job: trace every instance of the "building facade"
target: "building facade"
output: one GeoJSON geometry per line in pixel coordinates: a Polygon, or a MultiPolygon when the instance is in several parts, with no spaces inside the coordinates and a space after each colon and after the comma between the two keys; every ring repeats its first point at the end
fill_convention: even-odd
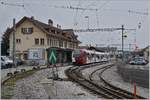
{"type": "Polygon", "coordinates": [[[143,51],[145,60],[149,61],[149,46],[145,47],[142,51],[143,51]]]}
{"type": "MultiPolygon", "coordinates": [[[[31,18],[24,16],[17,24],[16,22],[15,40],[15,55],[25,61],[26,60],[28,60],[28,51],[31,49],[36,49],[34,48],[41,49],[43,54],[42,60],[47,60],[47,58],[46,49],[50,47],[56,47],[65,48],[74,49],[78,48],[78,46],[80,42],[77,38],[77,35],[75,35],[72,29],[61,29],[60,25],[56,25],[58,26],[56,27],[53,26],[53,21],[49,19],[47,24],[34,19],[34,17],[31,17],[31,18]]],[[[7,37],[8,35],[9,41],[9,53],[11,57],[13,53],[13,30],[11,27],[8,32],[8,29],[5,33],[7,37]]]]}

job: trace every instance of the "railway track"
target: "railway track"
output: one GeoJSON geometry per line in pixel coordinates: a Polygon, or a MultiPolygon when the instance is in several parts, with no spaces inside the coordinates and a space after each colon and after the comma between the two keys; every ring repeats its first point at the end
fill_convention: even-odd
{"type": "MultiPolygon", "coordinates": [[[[94,71],[89,75],[89,79],[94,82],[94,79],[91,78],[94,76],[95,73],[97,75],[98,74],[100,79],[99,83],[102,83],[100,85],[105,87],[109,89],[111,91],[115,93],[115,94],[122,95],[122,97],[125,97],[129,99],[133,99],[133,96],[134,94],[123,89],[117,87],[109,83],[102,77],[102,73],[109,68],[113,66],[104,66],[104,67],[97,69],[94,71]]],[[[135,96],[139,99],[144,99],[146,98],[137,95],[135,96]]]]}
{"type": "MultiPolygon", "coordinates": [[[[101,76],[102,73],[107,69],[113,66],[115,64],[108,65],[100,68],[92,72],[89,76],[89,78],[85,78],[82,74],[82,71],[88,68],[94,67],[98,65],[100,65],[103,63],[95,63],[93,64],[85,65],[78,67],[80,66],[75,66],[70,68],[66,70],[66,74],[71,80],[76,82],[84,87],[88,89],[95,94],[102,96],[103,98],[112,99],[133,99],[133,94],[127,91],[121,89],[114,86],[111,86],[111,84],[107,83],[101,76]],[[100,79],[100,81],[104,84],[98,84],[93,80],[92,79],[92,75],[98,71],[100,71],[99,75],[100,79]]],[[[137,99],[146,99],[140,96],[137,96],[137,99]]]]}

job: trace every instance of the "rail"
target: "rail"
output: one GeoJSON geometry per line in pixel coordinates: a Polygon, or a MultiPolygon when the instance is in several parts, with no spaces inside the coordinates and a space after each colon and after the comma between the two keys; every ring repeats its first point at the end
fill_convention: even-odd
{"type": "MultiPolygon", "coordinates": [[[[92,64],[80,66],[75,66],[70,68],[66,70],[66,74],[71,80],[76,82],[89,90],[95,94],[96,94],[103,97],[103,98],[112,99],[133,99],[133,94],[129,92],[126,91],[114,86],[110,86],[112,85],[108,83],[102,78],[101,77],[101,82],[102,80],[104,84],[105,82],[105,85],[100,85],[93,81],[92,80],[90,77],[92,76],[89,76],[89,79],[85,78],[82,74],[82,71],[88,68],[94,67],[100,65],[104,63],[94,63],[92,64]]],[[[101,73],[101,75],[103,71],[104,72],[107,69],[115,65],[113,64],[105,66],[104,67],[99,69],[100,70],[102,70],[101,73]]],[[[137,95],[136,97],[140,99],[144,99],[146,98],[137,95]]]]}

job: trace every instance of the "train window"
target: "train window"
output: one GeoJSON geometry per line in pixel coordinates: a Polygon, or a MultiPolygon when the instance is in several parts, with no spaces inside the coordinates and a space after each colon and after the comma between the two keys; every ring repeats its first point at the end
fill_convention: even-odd
{"type": "Polygon", "coordinates": [[[100,59],[99,55],[97,55],[97,58],[100,59]]]}
{"type": "Polygon", "coordinates": [[[73,53],[74,58],[75,57],[79,55],[80,55],[80,50],[75,50],[73,53]]]}

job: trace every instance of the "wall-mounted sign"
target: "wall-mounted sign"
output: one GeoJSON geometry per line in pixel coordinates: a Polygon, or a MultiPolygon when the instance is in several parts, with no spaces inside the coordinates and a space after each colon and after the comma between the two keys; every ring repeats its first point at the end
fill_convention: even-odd
{"type": "Polygon", "coordinates": [[[44,59],[44,49],[40,48],[31,48],[33,49],[29,49],[28,52],[28,59],[33,60],[37,60],[44,59]]]}

